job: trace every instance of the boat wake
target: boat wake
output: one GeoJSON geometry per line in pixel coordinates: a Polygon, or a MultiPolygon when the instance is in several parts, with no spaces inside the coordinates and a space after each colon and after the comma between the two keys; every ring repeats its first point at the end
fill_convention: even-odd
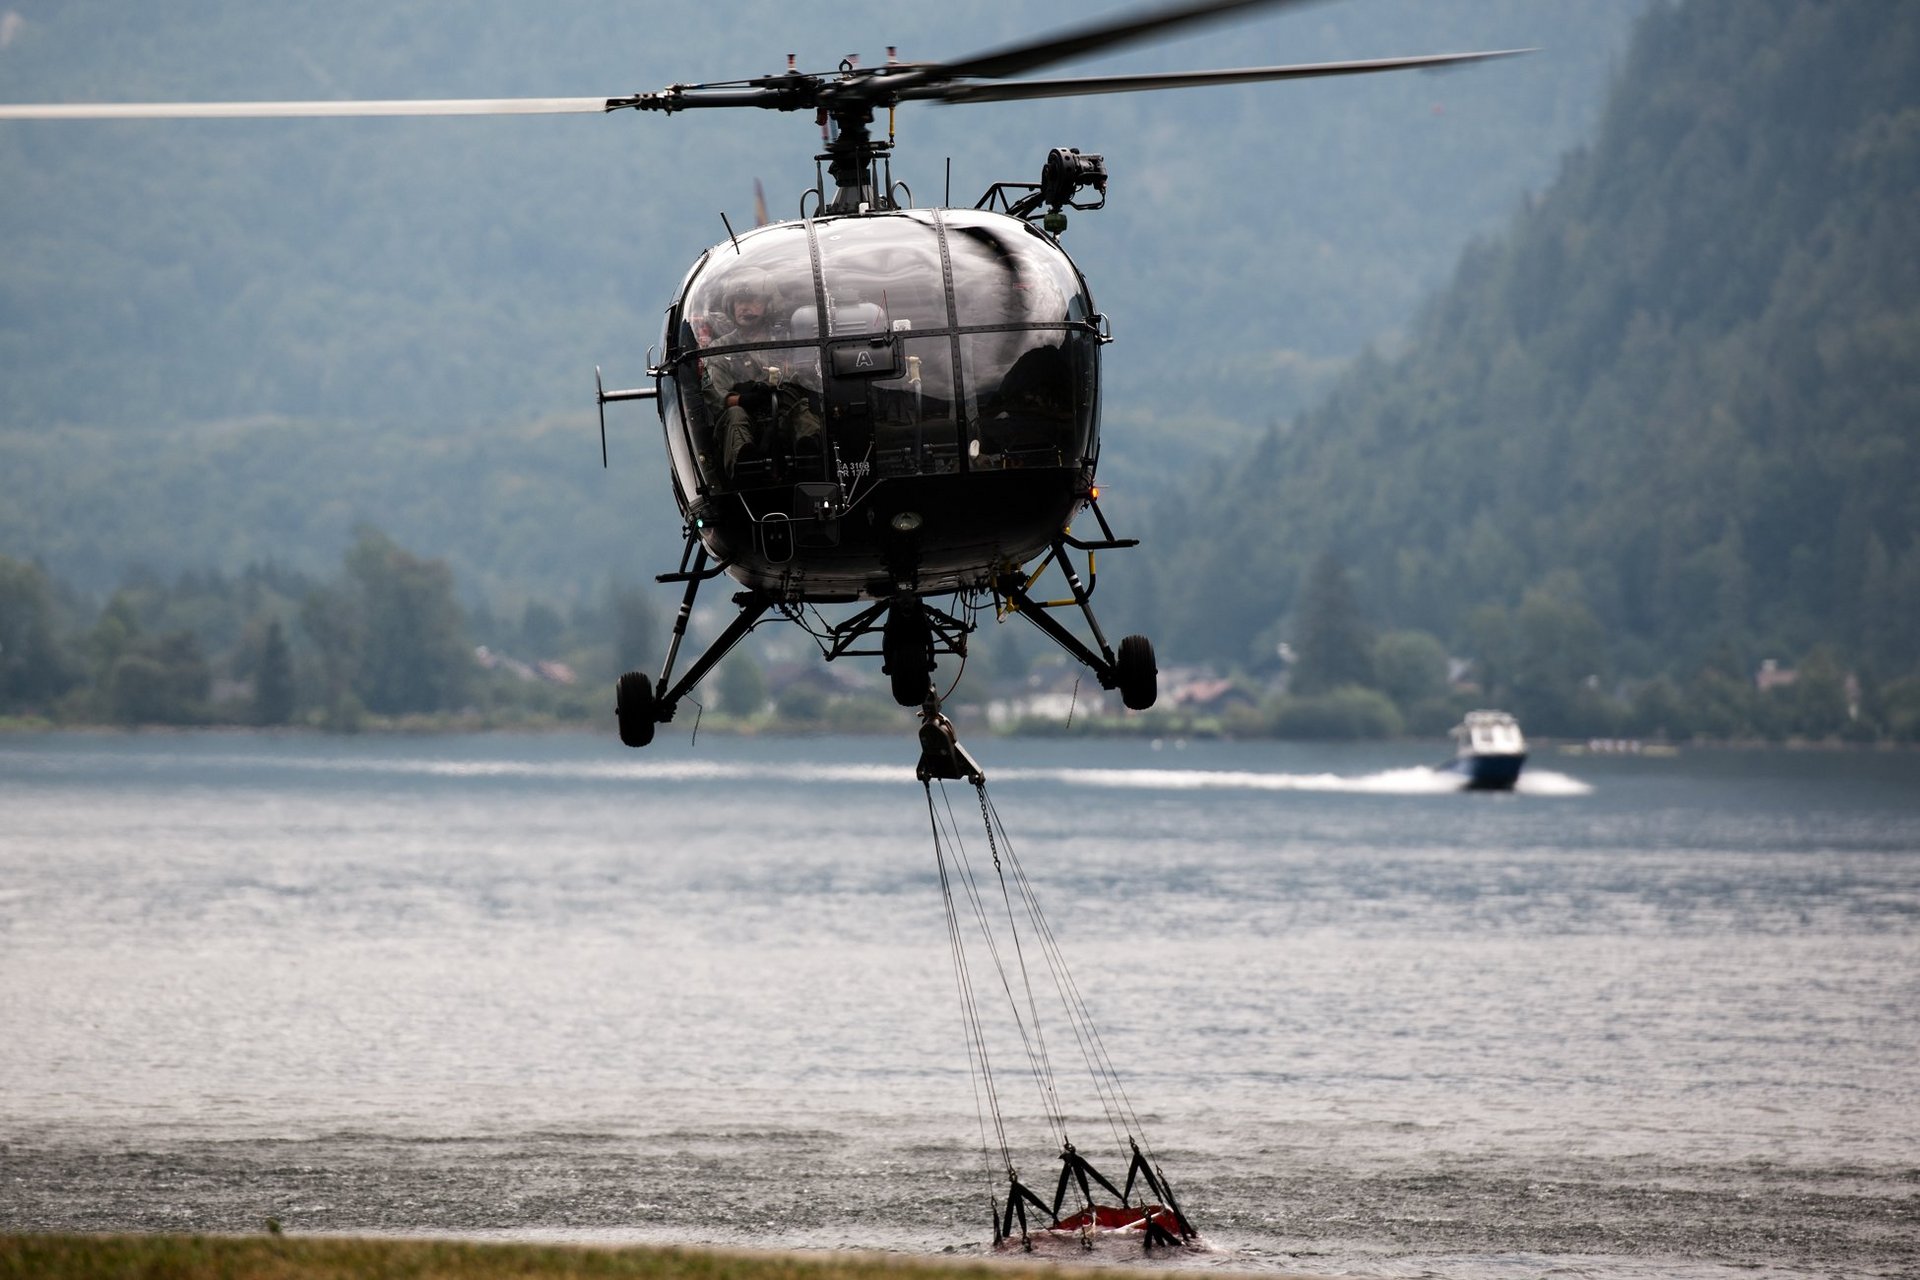
{"type": "Polygon", "coordinates": [[[1545,770],[1526,770],[1516,784],[1515,789],[1519,794],[1548,797],[1583,796],[1592,794],[1594,788],[1589,784],[1562,773],[1545,770]]]}
{"type": "Polygon", "coordinates": [[[1418,766],[1352,776],[1329,773],[1280,773],[1257,771],[1178,769],[1018,768],[997,770],[996,779],[1008,781],[1042,780],[1077,786],[1139,790],[1221,790],[1330,792],[1415,795],[1442,794],[1460,790],[1464,780],[1458,775],[1418,766]]]}
{"type": "MultiPolygon", "coordinates": [[[[1448,770],[1416,766],[1358,775],[1274,773],[1257,771],[1138,769],[1000,769],[995,777],[1005,780],[1047,780],[1071,785],[1151,790],[1217,790],[1286,791],[1391,795],[1436,795],[1463,791],[1465,777],[1448,770]]],[[[1545,796],[1577,796],[1591,794],[1592,787],[1562,773],[1542,772],[1524,775],[1515,789],[1522,794],[1545,796]]]]}

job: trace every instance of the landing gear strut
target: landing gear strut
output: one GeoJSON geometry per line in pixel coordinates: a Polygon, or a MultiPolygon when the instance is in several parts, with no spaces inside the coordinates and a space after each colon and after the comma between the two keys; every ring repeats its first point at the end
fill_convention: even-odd
{"type": "Polygon", "coordinates": [[[1020,613],[1095,674],[1103,688],[1118,689],[1125,707],[1138,711],[1149,709],[1157,699],[1157,666],[1152,643],[1143,635],[1124,636],[1117,654],[1110,646],[1090,606],[1094,551],[1137,545],[1137,539],[1115,539],[1096,505],[1091,506],[1106,538],[1083,541],[1063,533],[1035,571],[1027,575],[1016,569],[1001,573],[995,582],[995,591],[1004,599],[1006,611],[1020,613]],[[1058,564],[1071,592],[1070,598],[1041,602],[1029,595],[1032,587],[1050,564],[1058,564]],[[1091,648],[1049,614],[1048,610],[1071,605],[1079,607],[1099,649],[1091,648]],[[1084,584],[1067,555],[1068,546],[1088,553],[1089,583],[1084,584]]]}
{"type": "Polygon", "coordinates": [[[675,621],[665,663],[656,683],[638,670],[621,675],[616,688],[616,714],[622,743],[634,749],[651,744],[657,724],[672,721],[678,704],[734,646],[752,630],[776,601],[767,592],[745,591],[733,597],[740,610],[726,629],[677,681],[672,681],[673,669],[692,614],[693,605],[700,583],[724,573],[725,564],[709,564],[706,549],[690,531],[679,572],[659,575],[659,582],[686,582],[685,593],[675,621]]]}

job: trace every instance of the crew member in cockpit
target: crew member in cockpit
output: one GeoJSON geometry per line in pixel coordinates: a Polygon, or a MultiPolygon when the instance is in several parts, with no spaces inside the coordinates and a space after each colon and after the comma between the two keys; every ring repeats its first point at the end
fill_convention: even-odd
{"type": "MultiPolygon", "coordinates": [[[[731,479],[741,458],[767,455],[782,447],[798,450],[819,447],[821,424],[803,387],[791,380],[792,368],[783,350],[758,349],[703,357],[703,390],[715,418],[725,474],[731,479]]],[[[733,330],[715,335],[715,346],[777,341],[778,337],[769,312],[777,294],[770,276],[763,270],[747,268],[727,282],[725,306],[733,330]]]]}

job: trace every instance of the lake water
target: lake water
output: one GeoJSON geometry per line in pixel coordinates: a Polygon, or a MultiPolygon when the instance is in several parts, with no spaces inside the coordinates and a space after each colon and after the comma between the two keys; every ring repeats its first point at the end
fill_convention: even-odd
{"type": "MultiPolygon", "coordinates": [[[[0,1230],[312,1230],[989,1253],[988,1201],[1005,1178],[976,1099],[926,804],[905,732],[896,738],[664,738],[643,754],[598,737],[331,738],[237,734],[28,736],[0,739],[0,1230]]],[[[1420,767],[1437,748],[975,739],[991,796],[1154,1152],[1210,1248],[1178,1266],[1399,1277],[1920,1275],[1920,755],[1690,752],[1674,759],[1539,756],[1515,796],[1461,795],[1420,767]]],[[[1009,1004],[978,951],[971,964],[1013,1155],[1026,1180],[1050,1195],[1059,1148],[1012,1036],[1009,1004]]],[[[1071,1137],[1110,1176],[1125,1173],[1070,1036],[1039,1003],[1071,1137]]],[[[973,789],[949,783],[935,813],[951,812],[988,908],[1003,911],[973,789]]]]}

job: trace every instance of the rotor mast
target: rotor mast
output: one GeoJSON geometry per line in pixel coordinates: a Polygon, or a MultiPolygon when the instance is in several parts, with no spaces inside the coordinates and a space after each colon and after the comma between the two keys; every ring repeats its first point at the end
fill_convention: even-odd
{"type": "Polygon", "coordinates": [[[877,170],[882,160],[890,155],[891,143],[874,140],[871,133],[873,114],[870,104],[856,103],[821,109],[823,127],[829,130],[824,152],[815,160],[825,161],[836,189],[822,210],[828,214],[845,214],[892,208],[891,193],[877,170]]]}

